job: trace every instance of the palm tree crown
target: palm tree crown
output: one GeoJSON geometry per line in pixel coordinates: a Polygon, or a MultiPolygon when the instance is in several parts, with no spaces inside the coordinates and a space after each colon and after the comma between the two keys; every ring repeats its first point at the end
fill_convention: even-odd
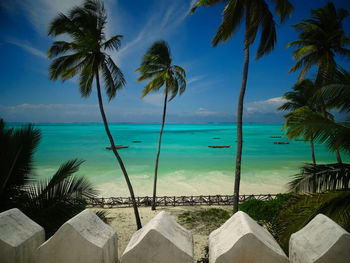
{"type": "Polygon", "coordinates": [[[323,74],[332,71],[336,69],[336,63],[334,57],[336,53],[342,56],[350,56],[350,50],[344,47],[350,44],[350,36],[346,36],[342,24],[344,18],[348,16],[348,12],[343,8],[336,9],[333,3],[327,3],[324,7],[317,9],[311,11],[311,19],[303,19],[302,22],[292,26],[299,32],[299,39],[288,44],[286,47],[298,47],[293,53],[294,60],[297,60],[296,64],[291,68],[289,72],[293,72],[299,69],[302,69],[299,77],[299,81],[303,78],[311,66],[316,65],[319,67],[319,78],[323,74]]]}
{"type": "MultiPolygon", "coordinates": [[[[225,42],[234,36],[240,26],[245,15],[246,18],[246,30],[247,42],[244,44],[248,46],[253,43],[260,28],[261,32],[260,43],[257,52],[256,60],[273,50],[276,42],[276,33],[274,17],[269,8],[268,4],[263,0],[198,0],[192,9],[191,14],[195,11],[198,6],[212,6],[222,2],[226,4],[223,13],[223,19],[221,24],[218,28],[216,33],[212,40],[212,45],[216,46],[221,42],[225,42]]],[[[288,0],[272,0],[275,4],[275,12],[280,17],[279,22],[282,23],[291,15],[294,9],[288,0]]]]}
{"type": "Polygon", "coordinates": [[[279,107],[278,110],[282,110],[287,111],[285,110],[293,111],[297,109],[302,107],[307,106],[311,108],[315,108],[315,102],[313,99],[314,94],[316,93],[317,89],[314,84],[310,79],[304,79],[303,81],[298,83],[293,86],[293,91],[288,92],[283,95],[283,98],[287,100],[284,104],[279,107]]]}
{"type": "Polygon", "coordinates": [[[79,73],[79,86],[82,97],[87,97],[91,94],[93,80],[100,69],[102,72],[106,92],[110,100],[115,96],[117,91],[125,85],[125,80],[123,74],[106,51],[119,50],[121,35],[116,35],[107,40],[104,31],[107,18],[103,3],[95,0],[87,0],[82,7],[75,7],[66,15],[61,13],[51,23],[49,29],[49,35],[56,36],[63,34],[67,34],[72,38],[72,42],[60,41],[55,41],[49,50],[48,54],[49,58],[55,58],[50,67],[50,78],[54,80],[58,78],[64,81],[73,77],[79,73]],[[56,59],[57,55],[62,55],[56,59]]]}
{"type": "Polygon", "coordinates": [[[140,76],[138,79],[139,82],[144,80],[151,79],[151,80],[144,88],[142,97],[146,96],[149,92],[153,92],[158,91],[165,83],[165,94],[171,93],[169,101],[173,99],[179,92],[180,96],[186,89],[186,80],[185,82],[186,75],[185,70],[179,66],[175,65],[172,65],[172,60],[170,50],[168,44],[164,41],[157,41],[151,46],[145,55],[142,59],[141,67],[136,70],[140,72],[140,76]]]}

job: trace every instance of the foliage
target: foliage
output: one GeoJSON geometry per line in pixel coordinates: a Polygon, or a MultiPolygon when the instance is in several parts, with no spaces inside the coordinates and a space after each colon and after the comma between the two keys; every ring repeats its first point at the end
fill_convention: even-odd
{"type": "Polygon", "coordinates": [[[125,84],[125,80],[121,71],[106,51],[119,50],[121,35],[116,35],[107,40],[104,31],[107,21],[107,15],[103,3],[98,0],[85,0],[82,7],[78,6],[70,10],[67,15],[61,13],[50,23],[48,35],[55,37],[63,34],[67,34],[72,38],[72,42],[62,41],[55,41],[50,48],[48,52],[49,58],[53,60],[50,67],[50,78],[53,80],[60,78],[65,81],[79,74],[79,84],[81,95],[86,98],[91,94],[94,77],[98,77],[99,70],[101,70],[105,88],[107,95],[110,101],[115,96],[117,91],[121,89],[125,84]]]}
{"type": "Polygon", "coordinates": [[[197,263],[209,263],[209,248],[207,245],[205,248],[205,253],[204,257],[200,258],[202,259],[197,260],[197,263]]]}
{"type": "Polygon", "coordinates": [[[294,195],[283,208],[273,221],[274,225],[278,230],[276,233],[272,232],[277,241],[285,252],[288,254],[288,249],[290,236],[302,228],[319,213],[323,213],[348,231],[350,230],[350,190],[340,191],[308,195],[294,195]]]}
{"type": "Polygon", "coordinates": [[[325,143],[332,151],[342,150],[350,154],[350,127],[346,124],[339,123],[334,121],[331,117],[327,118],[322,115],[322,114],[312,111],[309,107],[305,106],[298,109],[290,113],[285,116],[286,120],[286,133],[288,137],[297,137],[302,136],[307,139],[313,138],[315,142],[321,143],[325,143]]]}
{"type": "Polygon", "coordinates": [[[17,130],[11,129],[6,129],[3,121],[1,119],[0,132],[0,155],[2,164],[0,170],[0,184],[2,188],[0,208],[1,211],[16,207],[18,208],[33,220],[44,227],[47,237],[51,236],[62,224],[85,208],[87,198],[95,197],[97,192],[86,178],[73,175],[78,171],[82,161],[76,160],[72,160],[62,164],[55,174],[50,178],[45,180],[37,178],[33,171],[33,156],[40,139],[40,130],[34,128],[30,125],[17,130]]]}
{"type": "Polygon", "coordinates": [[[340,189],[350,189],[350,164],[336,163],[334,164],[320,164],[316,165],[310,164],[306,164],[301,168],[301,172],[299,174],[295,175],[293,180],[289,184],[289,190],[293,192],[303,193],[312,193],[328,191],[334,191],[340,189]]]}
{"type": "MultiPolygon", "coordinates": [[[[217,29],[216,33],[212,40],[212,45],[216,46],[221,42],[225,42],[234,36],[241,24],[244,17],[246,18],[246,33],[248,46],[253,43],[259,30],[261,32],[261,36],[256,58],[256,60],[273,50],[276,42],[276,31],[274,18],[266,1],[222,0],[198,0],[191,10],[192,14],[200,6],[213,6],[219,3],[224,2],[226,5],[223,12],[223,17],[221,25],[217,29]]],[[[294,9],[288,0],[282,0],[280,1],[273,1],[275,5],[275,11],[279,18],[279,22],[281,23],[285,21],[287,17],[291,16],[294,9]]]]}
{"type": "Polygon", "coordinates": [[[69,11],[67,15],[60,12],[50,24],[48,34],[54,37],[65,34],[69,36],[72,41],[55,41],[50,48],[48,52],[48,56],[52,61],[50,68],[50,78],[53,80],[60,78],[63,82],[79,74],[79,85],[81,96],[86,98],[90,96],[94,79],[96,83],[99,106],[105,129],[115,156],[123,173],[128,186],[134,209],[135,217],[138,229],[142,228],[132,187],[125,166],[116,149],[113,138],[109,130],[107,119],[104,112],[100,84],[100,71],[101,71],[105,90],[109,100],[113,99],[118,91],[124,86],[126,82],[122,73],[107,51],[114,51],[119,50],[121,35],[116,35],[106,40],[105,28],[107,21],[107,13],[101,0],[85,0],[82,6],[76,6],[69,11]]]}
{"type": "Polygon", "coordinates": [[[335,72],[336,67],[336,63],[334,59],[335,54],[342,56],[350,56],[350,50],[345,48],[346,46],[350,44],[350,37],[345,35],[342,24],[344,19],[348,16],[348,12],[343,8],[336,9],[333,3],[328,2],[324,7],[312,10],[311,11],[311,18],[307,19],[303,19],[300,23],[293,25],[293,26],[299,34],[299,39],[288,44],[286,47],[294,47],[298,48],[293,53],[294,60],[297,60],[296,64],[291,68],[289,72],[293,72],[299,69],[302,69],[298,79],[300,80],[304,77],[311,66],[316,65],[318,66],[318,78],[315,82],[320,83],[320,78],[325,73],[335,72]]]}
{"type": "Polygon", "coordinates": [[[265,201],[254,199],[246,201],[239,205],[240,210],[245,212],[255,220],[263,224],[272,220],[279,212],[285,204],[291,197],[291,195],[289,194],[278,194],[275,199],[267,201],[265,201]]]}
{"type": "Polygon", "coordinates": [[[200,209],[202,210],[184,212],[178,216],[179,222],[190,229],[194,229],[200,232],[204,232],[205,234],[209,235],[209,233],[221,226],[224,222],[230,218],[232,214],[226,210],[219,208],[211,208],[209,209],[200,209]]]}
{"type": "Polygon", "coordinates": [[[135,71],[140,72],[140,75],[138,79],[139,82],[145,80],[150,79],[150,81],[144,88],[142,97],[144,97],[150,92],[154,92],[158,91],[161,87],[165,85],[165,89],[164,93],[166,94],[170,93],[171,95],[169,101],[173,99],[179,92],[180,96],[186,89],[186,80],[185,82],[186,75],[185,70],[179,66],[175,65],[172,65],[172,60],[170,50],[168,44],[164,41],[157,41],[149,48],[142,60],[141,66],[135,71]]]}

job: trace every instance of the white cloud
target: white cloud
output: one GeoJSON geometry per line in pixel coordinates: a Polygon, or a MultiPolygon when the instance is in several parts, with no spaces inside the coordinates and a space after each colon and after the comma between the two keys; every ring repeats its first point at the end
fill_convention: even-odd
{"type": "Polygon", "coordinates": [[[7,42],[14,45],[19,47],[28,52],[34,55],[42,58],[47,59],[47,57],[46,53],[42,51],[35,47],[34,47],[29,43],[25,41],[21,41],[13,39],[8,39],[7,42]]]}
{"type": "Polygon", "coordinates": [[[212,116],[217,114],[217,112],[208,110],[206,108],[202,108],[202,107],[198,109],[195,113],[195,115],[200,116],[212,116]]]}
{"type": "Polygon", "coordinates": [[[244,105],[245,113],[248,115],[259,113],[278,113],[277,108],[281,106],[282,104],[286,102],[286,100],[282,97],[274,97],[276,98],[271,98],[266,100],[260,101],[251,102],[247,103],[244,105]]]}
{"type": "Polygon", "coordinates": [[[154,93],[146,95],[143,99],[142,97],[142,101],[148,104],[150,104],[156,106],[162,106],[164,102],[164,94],[161,92],[157,93],[154,93]]]}
{"type": "Polygon", "coordinates": [[[176,28],[189,16],[190,9],[195,1],[193,0],[188,5],[184,5],[183,2],[177,1],[171,1],[172,5],[164,6],[161,1],[157,2],[156,8],[152,11],[152,15],[148,19],[144,26],[139,31],[134,39],[126,43],[118,52],[118,56],[116,59],[120,61],[127,55],[136,50],[142,50],[149,46],[153,41],[158,40],[164,38],[170,34],[176,28]]]}
{"type": "Polygon", "coordinates": [[[186,80],[187,85],[188,85],[201,80],[204,78],[204,75],[200,75],[198,76],[194,76],[190,78],[188,78],[187,82],[186,80]]]}

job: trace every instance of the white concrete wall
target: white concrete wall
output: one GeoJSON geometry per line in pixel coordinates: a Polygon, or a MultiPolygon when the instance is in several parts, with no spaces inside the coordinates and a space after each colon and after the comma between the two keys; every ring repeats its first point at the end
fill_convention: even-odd
{"type": "Polygon", "coordinates": [[[211,233],[209,237],[209,263],[233,263],[238,262],[261,263],[288,263],[288,258],[269,232],[257,223],[244,212],[238,211],[219,228],[211,233]]]}
{"type": "Polygon", "coordinates": [[[107,225],[94,213],[90,210],[86,209],[62,225],[53,236],[38,248],[37,255],[37,263],[116,263],[118,258],[117,234],[111,227],[107,225]]]}
{"type": "Polygon", "coordinates": [[[165,211],[161,212],[150,221],[141,229],[136,232],[132,237],[128,245],[123,254],[121,261],[123,263],[189,263],[193,263],[193,238],[191,233],[180,225],[169,215],[165,211]]]}
{"type": "Polygon", "coordinates": [[[45,233],[43,228],[29,218],[18,209],[14,208],[1,213],[0,214],[0,263],[34,263],[34,259],[36,250],[45,240],[45,233]]]}
{"type": "MultiPolygon", "coordinates": [[[[291,236],[289,252],[291,258],[287,258],[270,233],[259,225],[243,212],[238,212],[219,228],[211,233],[209,237],[209,263],[226,263],[239,262],[252,263],[256,262],[263,263],[285,262],[298,263],[350,263],[350,234],[326,216],[318,215],[305,227],[291,236]]],[[[16,208],[0,213],[0,263],[114,263],[118,263],[117,235],[114,230],[104,223],[91,211],[87,209],[68,221],[48,240],[44,243],[44,229],[38,225],[16,208]]],[[[191,233],[178,224],[172,217],[165,212],[161,212],[140,230],[134,234],[122,256],[122,263],[193,263],[193,241],[191,233]]]]}
{"type": "Polygon", "coordinates": [[[291,263],[350,263],[350,234],[329,218],[323,214],[319,214],[302,229],[291,236],[289,246],[289,254],[291,263]]]}

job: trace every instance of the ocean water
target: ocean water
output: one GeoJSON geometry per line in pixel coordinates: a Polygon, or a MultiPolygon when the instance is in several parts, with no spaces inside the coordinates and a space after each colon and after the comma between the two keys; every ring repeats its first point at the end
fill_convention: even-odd
{"type": "MultiPolygon", "coordinates": [[[[166,124],[163,135],[158,174],[158,195],[178,195],[233,194],[236,145],[236,124],[227,124],[209,123],[207,124],[166,124]],[[230,149],[211,149],[207,145],[233,145],[230,149]]],[[[109,143],[103,124],[35,124],[42,131],[42,139],[35,157],[36,172],[40,177],[51,176],[64,161],[76,158],[85,160],[78,174],[88,177],[98,188],[101,196],[128,196],[128,190],[122,173],[112,151],[104,149],[109,143]]],[[[278,139],[269,137],[283,135],[282,124],[244,124],[243,129],[243,135],[244,139],[242,161],[241,194],[262,193],[277,193],[286,191],[286,184],[304,162],[312,162],[309,142],[297,141],[292,141],[287,145],[275,145],[273,141],[289,141],[285,138],[278,139]]],[[[137,196],[152,195],[154,169],[159,133],[161,124],[110,124],[111,132],[117,144],[129,145],[129,149],[120,149],[119,152],[124,162],[137,196]],[[142,143],[132,143],[137,139],[142,143]]],[[[315,145],[316,159],[319,163],[336,162],[335,155],[327,150],[323,145],[315,145]]],[[[343,156],[344,160],[349,160],[347,156],[343,156]]]]}

